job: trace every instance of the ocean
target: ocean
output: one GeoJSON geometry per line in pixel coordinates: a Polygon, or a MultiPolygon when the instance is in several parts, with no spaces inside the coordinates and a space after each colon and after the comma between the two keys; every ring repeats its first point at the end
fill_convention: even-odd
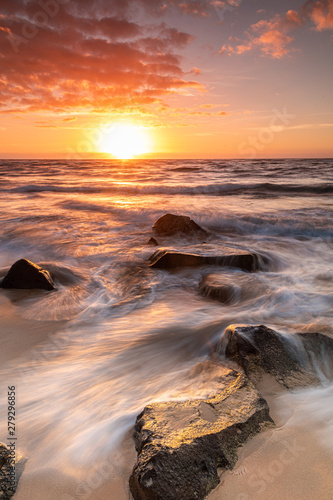
{"type": "MultiPolygon", "coordinates": [[[[29,335],[29,350],[10,343],[10,354],[1,363],[2,394],[0,412],[0,440],[5,440],[7,410],[5,398],[7,386],[17,386],[18,447],[29,459],[29,473],[41,484],[45,479],[38,479],[41,470],[53,470],[75,479],[86,494],[72,493],[68,498],[110,498],[94,495],[94,487],[83,482],[89,471],[116,455],[114,475],[127,481],[121,443],[131,431],[136,417],[145,405],[154,401],[203,397],[218,392],[222,378],[213,361],[214,347],[228,324],[265,325],[287,335],[306,331],[333,334],[333,270],[332,261],[333,225],[333,159],[276,159],[271,160],[168,160],[0,161],[1,212],[0,217],[0,268],[5,269],[22,257],[48,268],[61,278],[54,292],[0,291],[3,318],[1,347],[9,342],[14,330],[22,339],[29,335]],[[170,271],[149,268],[148,259],[157,248],[147,245],[151,235],[157,239],[161,248],[206,255],[219,255],[223,247],[259,253],[270,260],[268,270],[249,273],[236,269],[209,266],[170,271]],[[153,234],[152,227],[157,218],[166,213],[189,216],[209,232],[205,238],[180,236],[162,237],[153,234]],[[198,288],[205,275],[218,273],[246,293],[226,305],[201,295],[198,288]]],[[[322,399],[314,389],[306,404],[312,419],[323,415],[322,399]]],[[[323,387],[316,389],[332,395],[331,371],[322,367],[323,387]]],[[[333,416],[332,399],[326,398],[325,423],[333,416]]],[[[29,498],[19,491],[14,498],[29,498]]],[[[54,498],[65,499],[66,490],[54,498]]]]}

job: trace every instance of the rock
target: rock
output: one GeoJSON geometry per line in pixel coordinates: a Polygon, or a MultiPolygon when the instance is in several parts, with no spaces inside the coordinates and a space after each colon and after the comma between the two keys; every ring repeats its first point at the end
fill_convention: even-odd
{"type": "Polygon", "coordinates": [[[217,351],[224,354],[230,359],[237,362],[244,370],[251,380],[256,381],[260,379],[264,373],[274,376],[279,383],[289,389],[309,385],[318,384],[319,380],[311,366],[309,356],[300,337],[296,335],[288,337],[262,325],[258,326],[230,325],[226,330],[220,342],[217,347],[217,351]]]}
{"type": "Polygon", "coordinates": [[[207,265],[221,266],[226,267],[239,268],[245,271],[253,272],[262,269],[266,259],[254,253],[235,254],[220,256],[206,256],[166,251],[155,252],[150,258],[151,267],[161,269],[171,269],[191,267],[197,267],[207,265]]]}
{"type": "Polygon", "coordinates": [[[178,215],[170,214],[165,214],[158,219],[152,227],[155,232],[162,235],[169,236],[179,233],[186,234],[186,235],[198,233],[207,234],[207,232],[203,229],[195,222],[187,216],[178,215]]]}
{"type": "Polygon", "coordinates": [[[159,244],[155,238],[153,237],[151,237],[148,242],[148,245],[156,246],[160,245],[159,244]]]}
{"type": "Polygon", "coordinates": [[[220,302],[226,304],[233,304],[239,302],[241,297],[241,292],[240,288],[235,286],[226,284],[224,285],[218,285],[207,282],[204,278],[199,286],[199,291],[203,296],[218,300],[220,302]]]}
{"type": "Polygon", "coordinates": [[[23,456],[16,452],[15,451],[14,460],[10,450],[4,445],[0,442],[0,500],[9,500],[14,494],[16,490],[19,479],[22,474],[24,467],[26,463],[27,459],[22,457],[23,456]]]}
{"type": "Polygon", "coordinates": [[[233,468],[237,459],[237,449],[247,440],[265,428],[275,425],[269,415],[269,411],[266,401],[260,396],[251,383],[243,374],[237,374],[226,388],[217,396],[204,400],[192,400],[181,402],[154,403],[146,407],[136,420],[134,436],[138,459],[130,479],[130,490],[135,500],[201,500],[219,484],[218,468],[233,468]]]}
{"type": "Polygon", "coordinates": [[[242,292],[242,288],[232,281],[237,278],[234,276],[231,278],[223,274],[206,274],[202,279],[199,285],[199,293],[204,296],[213,299],[217,300],[222,303],[227,304],[231,304],[239,302],[241,298],[242,292]]]}
{"type": "Polygon", "coordinates": [[[314,333],[304,332],[298,334],[303,344],[309,361],[309,364],[312,368],[313,372],[317,374],[320,377],[327,381],[333,381],[333,338],[327,335],[320,333],[314,333]]]}
{"type": "Polygon", "coordinates": [[[321,333],[313,332],[314,333],[307,332],[303,332],[297,334],[300,338],[308,353],[313,352],[316,358],[318,359],[327,355],[330,357],[333,355],[333,338],[327,335],[321,333]]]}
{"type": "Polygon", "coordinates": [[[39,266],[25,259],[21,259],[13,264],[3,279],[0,285],[3,288],[26,289],[35,289],[54,290],[54,284],[49,272],[43,269],[39,266]]]}
{"type": "Polygon", "coordinates": [[[245,275],[242,273],[233,273],[232,276],[221,273],[215,273],[213,274],[208,274],[203,277],[199,285],[199,293],[204,296],[218,301],[225,304],[235,304],[243,301],[252,300],[259,296],[267,293],[267,286],[264,281],[255,275],[245,275]]]}

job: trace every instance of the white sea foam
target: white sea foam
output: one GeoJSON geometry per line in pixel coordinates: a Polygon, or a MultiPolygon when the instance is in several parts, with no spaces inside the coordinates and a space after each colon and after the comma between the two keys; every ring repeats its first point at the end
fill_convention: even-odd
{"type": "MultiPolygon", "coordinates": [[[[152,162],[147,160],[139,162],[5,162],[0,165],[2,205],[0,221],[0,265],[4,272],[15,260],[25,257],[53,270],[57,287],[55,292],[33,294],[2,292],[14,305],[16,318],[31,326],[44,321],[57,326],[57,331],[10,364],[2,366],[1,381],[18,380],[20,445],[30,458],[31,467],[52,466],[75,473],[109,452],[133,424],[137,413],[150,401],[168,398],[198,397],[219,389],[221,380],[205,368],[217,340],[230,323],[265,324],[286,334],[298,331],[333,332],[332,305],[333,283],[331,266],[332,222],[332,204],[328,196],[333,182],[330,161],[298,161],[220,161],[152,162]],[[159,216],[167,212],[189,215],[210,232],[204,240],[178,236],[167,238],[155,235],[162,247],[201,254],[220,255],[223,246],[264,255],[270,259],[268,269],[252,275],[239,270],[214,267],[180,270],[172,273],[150,269],[146,264],[153,249],[146,244],[152,233],[151,226],[159,216]],[[228,283],[236,282],[243,290],[231,304],[225,305],[198,294],[198,285],[206,273],[220,273],[228,283]],[[62,282],[60,276],[68,268],[74,273],[69,283],[62,282]],[[251,287],[261,291],[248,298],[251,287]]],[[[303,406],[312,416],[318,407],[318,417],[328,418],[319,396],[329,402],[330,388],[307,393],[303,406]]],[[[6,422],[6,402],[1,402],[1,425],[6,422]]]]}

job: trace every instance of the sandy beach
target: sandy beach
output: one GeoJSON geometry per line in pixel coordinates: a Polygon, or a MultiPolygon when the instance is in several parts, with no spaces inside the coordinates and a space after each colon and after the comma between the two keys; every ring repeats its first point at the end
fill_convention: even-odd
{"type": "Polygon", "coordinates": [[[239,459],[234,469],[221,475],[221,483],[206,499],[211,500],[312,500],[316,498],[320,500],[328,500],[332,497],[333,485],[332,471],[333,467],[332,438],[331,433],[333,410],[326,407],[332,392],[332,386],[325,389],[317,388],[309,389],[292,393],[287,393],[270,380],[266,380],[260,387],[262,393],[270,405],[270,413],[276,424],[276,429],[267,431],[250,440],[239,452],[239,459]],[[323,398],[321,412],[312,402],[316,394],[318,398],[323,398]]]}
{"type": "Polygon", "coordinates": [[[64,321],[55,322],[53,321],[41,321],[24,318],[18,311],[16,305],[20,303],[20,299],[25,299],[30,295],[26,291],[14,290],[4,292],[0,291],[0,311],[1,321],[0,344],[0,361],[2,370],[7,365],[15,364],[20,365],[20,358],[29,353],[36,347],[44,343],[56,332],[60,330],[65,323],[64,321]]]}

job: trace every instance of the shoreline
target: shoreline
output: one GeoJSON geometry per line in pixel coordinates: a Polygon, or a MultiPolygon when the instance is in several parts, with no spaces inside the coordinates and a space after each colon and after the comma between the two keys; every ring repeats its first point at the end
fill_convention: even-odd
{"type": "MultiPolygon", "coordinates": [[[[328,500],[331,496],[333,489],[333,478],[331,473],[333,469],[333,454],[317,435],[320,428],[329,433],[328,421],[325,427],[315,413],[311,417],[307,417],[306,407],[299,400],[301,396],[323,390],[321,387],[298,390],[292,393],[281,391],[276,382],[266,378],[260,385],[260,391],[268,402],[271,414],[277,425],[275,429],[263,432],[249,441],[240,449],[237,463],[234,469],[221,474],[221,484],[207,496],[207,500],[220,500],[224,498],[231,500],[294,500],[328,500]]],[[[329,414],[333,417],[333,407],[329,414]]]]}
{"type": "Polygon", "coordinates": [[[54,468],[41,469],[40,471],[33,470],[29,470],[29,460],[26,466],[18,485],[17,490],[12,500],[79,500],[86,499],[103,500],[107,499],[114,500],[132,500],[129,490],[128,480],[136,460],[136,454],[132,437],[132,431],[129,431],[124,437],[116,450],[101,462],[83,473],[76,476],[66,474],[54,468]]]}
{"type": "MultiPolygon", "coordinates": [[[[333,456],[321,443],[311,425],[316,425],[315,418],[304,423],[300,421],[293,425],[293,417],[301,409],[301,404],[297,404],[298,396],[307,391],[318,391],[322,388],[302,389],[288,394],[271,376],[265,376],[257,385],[258,390],[267,401],[270,409],[270,414],[277,425],[276,429],[265,431],[251,439],[240,448],[236,465],[233,470],[224,472],[220,477],[221,483],[206,498],[210,500],[219,500],[226,498],[233,500],[284,500],[288,494],[288,500],[311,500],[315,497],[319,500],[327,500],[333,488],[333,479],[329,476],[333,466],[333,456]],[[305,433],[307,442],[303,443],[305,433]]],[[[122,440],[117,451],[118,463],[108,461],[92,467],[88,474],[84,473],[84,479],[66,474],[56,469],[47,468],[36,471],[36,462],[31,469],[28,461],[13,500],[76,500],[83,497],[104,500],[109,497],[119,500],[133,499],[129,491],[128,480],[137,459],[131,429],[122,440]],[[121,456],[122,466],[118,467],[121,456]]],[[[65,322],[48,322],[36,321],[19,317],[12,302],[4,296],[0,296],[0,308],[5,326],[0,342],[6,343],[6,349],[1,353],[7,358],[7,364],[3,365],[3,370],[11,366],[14,360],[18,360],[37,346],[42,344],[53,334],[57,333],[65,322]],[[46,328],[53,325],[53,329],[46,328]]]]}
{"type": "Polygon", "coordinates": [[[0,291],[0,310],[1,324],[0,347],[0,359],[1,369],[5,369],[11,365],[15,360],[19,361],[26,353],[43,344],[53,335],[60,331],[68,323],[64,320],[60,321],[43,321],[25,318],[20,315],[16,309],[15,304],[21,297],[27,298],[27,291],[11,290],[6,292],[0,291]]]}

